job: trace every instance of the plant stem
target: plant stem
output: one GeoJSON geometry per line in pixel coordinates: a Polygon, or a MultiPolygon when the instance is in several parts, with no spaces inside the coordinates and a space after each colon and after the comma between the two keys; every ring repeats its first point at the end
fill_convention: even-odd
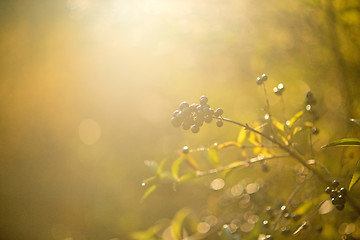
{"type": "Polygon", "coordinates": [[[239,122],[229,119],[221,117],[218,117],[218,119],[222,119],[224,121],[232,123],[243,127],[247,130],[251,131],[265,138],[271,142],[277,145],[283,150],[287,152],[290,156],[294,158],[299,162],[305,167],[309,169],[312,172],[320,179],[324,182],[328,184],[330,180],[328,180],[314,168],[312,166],[308,165],[305,159],[304,159],[299,155],[295,152],[290,149],[289,147],[282,144],[277,141],[274,137],[266,135],[261,132],[258,131],[251,127],[247,124],[243,124],[239,122]]]}

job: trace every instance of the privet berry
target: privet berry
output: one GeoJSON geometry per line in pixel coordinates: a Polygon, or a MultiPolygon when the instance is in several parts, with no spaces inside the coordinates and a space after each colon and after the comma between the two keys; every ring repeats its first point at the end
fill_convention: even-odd
{"type": "Polygon", "coordinates": [[[182,150],[182,153],[187,154],[189,153],[189,147],[188,146],[184,146],[182,150]]]}
{"type": "Polygon", "coordinates": [[[223,125],[223,121],[222,120],[218,120],[216,123],[218,127],[222,127],[223,125]]]}
{"type": "Polygon", "coordinates": [[[256,82],[258,85],[264,84],[262,83],[265,82],[268,78],[266,74],[262,74],[262,76],[261,77],[257,77],[256,82]]]}
{"type": "Polygon", "coordinates": [[[331,199],[332,204],[340,211],[343,210],[346,202],[346,195],[347,193],[345,188],[341,187],[339,187],[340,183],[336,180],[334,180],[331,185],[325,189],[325,192],[329,194],[331,199]]]}
{"type": "Polygon", "coordinates": [[[278,86],[273,88],[273,92],[277,95],[280,95],[278,96],[282,95],[282,94],[284,90],[284,86],[281,82],[279,85],[278,83],[278,86]]]}
{"type": "MultiPolygon", "coordinates": [[[[200,104],[196,104],[194,103],[190,105],[186,101],[182,102],[179,106],[181,110],[175,110],[172,115],[171,122],[174,127],[178,127],[182,126],[184,130],[192,129],[190,130],[194,133],[199,132],[200,128],[203,124],[204,120],[207,123],[211,123],[213,118],[219,118],[223,113],[223,109],[219,108],[215,111],[211,109],[208,103],[208,99],[205,95],[200,98],[200,104]]],[[[217,126],[222,126],[222,122],[217,124],[217,126]]]]}

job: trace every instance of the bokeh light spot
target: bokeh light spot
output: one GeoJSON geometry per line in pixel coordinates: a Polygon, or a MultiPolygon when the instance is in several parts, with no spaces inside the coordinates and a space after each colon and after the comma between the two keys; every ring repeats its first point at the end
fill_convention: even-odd
{"type": "Polygon", "coordinates": [[[210,187],[214,190],[218,190],[222,189],[225,185],[225,184],[224,180],[220,178],[217,178],[215,179],[211,182],[210,187]]]}

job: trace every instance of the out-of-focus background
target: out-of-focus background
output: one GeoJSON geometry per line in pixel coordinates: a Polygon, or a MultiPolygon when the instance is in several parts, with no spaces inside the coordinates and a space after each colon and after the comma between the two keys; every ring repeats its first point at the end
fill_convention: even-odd
{"type": "MultiPolygon", "coordinates": [[[[149,227],[159,218],[172,217],[179,207],[201,199],[201,192],[190,188],[179,194],[166,187],[142,204],[138,203],[145,190],[141,186],[142,180],[153,173],[143,164],[145,160],[160,161],[165,158],[174,159],[179,149],[186,144],[190,146],[207,146],[215,141],[237,139],[238,128],[224,124],[223,128],[207,125],[197,134],[173,128],[168,120],[181,101],[198,102],[200,95],[207,95],[211,106],[224,108],[225,116],[244,122],[255,120],[263,115],[260,109],[264,107],[263,89],[256,85],[255,78],[265,72],[269,75],[268,92],[281,81],[285,86],[286,115],[290,116],[303,107],[305,94],[310,90],[317,96],[320,113],[321,134],[316,146],[320,146],[338,137],[345,137],[350,129],[349,117],[359,118],[360,36],[359,1],[241,0],[220,1],[168,0],[58,0],[8,1],[0,1],[0,206],[0,235],[2,239],[127,239],[130,232],[149,227]]],[[[279,98],[270,94],[270,101],[275,111],[282,111],[279,98]]]]}

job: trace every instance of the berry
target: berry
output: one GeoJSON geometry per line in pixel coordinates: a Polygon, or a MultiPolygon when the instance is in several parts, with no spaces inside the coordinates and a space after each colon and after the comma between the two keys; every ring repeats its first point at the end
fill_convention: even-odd
{"type": "Polygon", "coordinates": [[[338,198],[339,203],[344,204],[346,201],[345,197],[343,195],[339,195],[338,198]]]}
{"type": "Polygon", "coordinates": [[[204,105],[208,102],[208,98],[205,96],[201,96],[200,99],[200,104],[203,105],[204,105]]]}
{"type": "Polygon", "coordinates": [[[331,193],[331,188],[329,187],[328,186],[325,190],[326,193],[329,194],[331,193]]]}
{"type": "Polygon", "coordinates": [[[195,125],[192,125],[191,127],[191,131],[194,133],[198,133],[199,131],[199,126],[195,125]]]}
{"type": "Polygon", "coordinates": [[[180,110],[182,110],[187,107],[189,107],[189,104],[185,101],[181,103],[180,106],[180,110]]]}
{"type": "Polygon", "coordinates": [[[339,191],[340,191],[340,193],[344,196],[346,196],[347,192],[345,188],[343,187],[341,187],[339,191]]]}
{"type": "Polygon", "coordinates": [[[256,82],[258,85],[261,85],[263,82],[261,78],[259,77],[257,77],[256,82]]]}
{"type": "Polygon", "coordinates": [[[331,189],[330,196],[331,198],[335,198],[337,195],[337,191],[333,189],[332,191],[331,189]]]}
{"type": "Polygon", "coordinates": [[[313,127],[311,131],[313,132],[311,133],[315,135],[319,134],[319,129],[315,127],[313,127]]]}
{"type": "Polygon", "coordinates": [[[189,153],[189,147],[188,146],[184,146],[182,150],[182,153],[187,154],[189,153]]]}
{"type": "Polygon", "coordinates": [[[223,121],[222,120],[218,120],[216,123],[218,127],[222,127],[223,125],[223,121]]]}
{"type": "Polygon", "coordinates": [[[186,130],[190,129],[191,124],[187,121],[186,121],[182,123],[182,126],[184,130],[186,130]]]}
{"type": "Polygon", "coordinates": [[[212,119],[212,116],[208,115],[207,114],[204,118],[204,121],[207,123],[211,123],[212,119]]]}
{"type": "Polygon", "coordinates": [[[268,220],[264,220],[263,223],[264,227],[268,228],[269,226],[269,221],[268,220]]]}
{"type": "Polygon", "coordinates": [[[316,231],[320,233],[321,233],[323,229],[324,228],[320,225],[316,227],[316,231]]]}
{"type": "Polygon", "coordinates": [[[332,185],[332,186],[336,188],[337,187],[339,186],[339,182],[337,180],[333,180],[332,185]]]}
{"type": "Polygon", "coordinates": [[[177,117],[172,117],[171,120],[172,125],[175,127],[180,127],[182,123],[181,119],[177,117]]]}
{"type": "Polygon", "coordinates": [[[216,111],[214,113],[215,117],[218,117],[222,115],[223,114],[223,110],[220,108],[216,109],[216,111]]]}
{"type": "Polygon", "coordinates": [[[172,117],[173,115],[173,117],[177,117],[177,115],[181,112],[179,110],[175,110],[173,113],[172,117]]]}
{"type": "Polygon", "coordinates": [[[306,104],[315,104],[316,102],[316,100],[312,92],[309,91],[306,95],[306,104]]]}
{"type": "Polygon", "coordinates": [[[287,213],[287,208],[284,204],[282,207],[281,205],[281,210],[283,213],[287,213]]]}
{"type": "Polygon", "coordinates": [[[336,207],[339,211],[342,211],[344,208],[344,204],[337,204],[336,207]]]}
{"type": "Polygon", "coordinates": [[[292,212],[291,216],[294,221],[298,221],[302,216],[301,214],[293,213],[292,212]]]}
{"type": "Polygon", "coordinates": [[[195,124],[199,127],[201,127],[203,124],[204,118],[201,116],[196,116],[194,119],[195,124]]]}
{"type": "Polygon", "coordinates": [[[269,77],[265,74],[262,74],[261,79],[263,82],[267,80],[268,78],[269,77]]]}
{"type": "Polygon", "coordinates": [[[261,166],[261,170],[264,172],[269,172],[269,168],[268,165],[262,162],[261,166]]]}

